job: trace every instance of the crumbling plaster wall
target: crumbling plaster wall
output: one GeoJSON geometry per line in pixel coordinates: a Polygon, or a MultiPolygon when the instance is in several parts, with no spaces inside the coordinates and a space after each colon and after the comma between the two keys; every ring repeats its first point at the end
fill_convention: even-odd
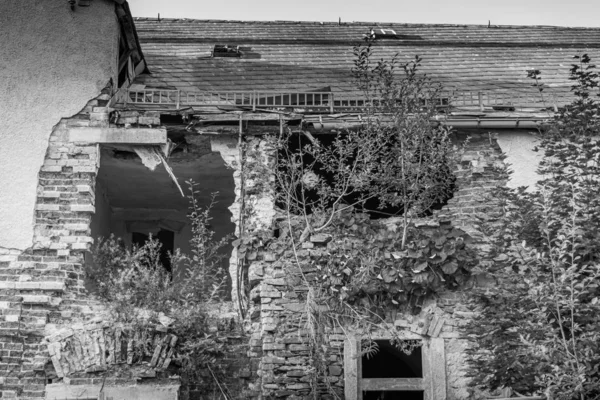
{"type": "Polygon", "coordinates": [[[537,172],[537,167],[543,155],[543,152],[535,152],[534,149],[538,143],[538,139],[533,132],[522,130],[512,130],[505,132],[499,132],[497,135],[497,142],[501,149],[506,155],[505,162],[513,172],[507,183],[507,187],[516,188],[522,186],[528,186],[530,190],[533,190],[535,184],[541,177],[537,172]]]}
{"type": "MultiPolygon", "coordinates": [[[[266,228],[271,225],[275,214],[273,193],[268,191],[252,190],[259,185],[258,180],[266,177],[251,176],[244,170],[238,140],[233,137],[222,136],[211,139],[211,147],[212,151],[218,152],[227,166],[232,169],[235,187],[235,201],[229,208],[232,215],[231,221],[236,224],[235,235],[238,239],[245,233],[266,228]],[[251,213],[244,212],[251,209],[251,213]]],[[[252,149],[246,152],[246,163],[261,164],[269,169],[269,152],[264,141],[257,138],[253,138],[246,141],[246,149],[252,149]]],[[[234,246],[229,262],[229,271],[232,281],[232,300],[234,305],[238,304],[238,295],[235,284],[238,279],[239,260],[236,248],[234,246]]]]}
{"type": "Polygon", "coordinates": [[[0,111],[3,122],[0,128],[0,238],[0,248],[22,249],[32,246],[34,208],[36,197],[37,177],[44,160],[49,138],[54,126],[63,118],[71,116],[80,111],[90,99],[95,98],[115,74],[118,46],[119,25],[115,14],[113,0],[96,0],[88,7],[77,7],[73,13],[66,0],[30,0],[14,1],[1,1],[0,8],[0,111]]]}

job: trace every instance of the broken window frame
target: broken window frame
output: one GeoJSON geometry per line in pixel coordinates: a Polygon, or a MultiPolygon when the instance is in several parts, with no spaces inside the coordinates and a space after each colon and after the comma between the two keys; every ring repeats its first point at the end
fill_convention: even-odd
{"type": "MultiPolygon", "coordinates": [[[[403,340],[418,340],[422,342],[421,350],[423,378],[362,378],[361,336],[357,335],[347,338],[344,344],[344,366],[345,400],[363,400],[363,392],[370,391],[423,391],[423,400],[446,400],[446,362],[443,338],[431,338],[410,334],[403,338],[403,340]]],[[[389,340],[389,337],[377,337],[372,340],[389,340]]]]}

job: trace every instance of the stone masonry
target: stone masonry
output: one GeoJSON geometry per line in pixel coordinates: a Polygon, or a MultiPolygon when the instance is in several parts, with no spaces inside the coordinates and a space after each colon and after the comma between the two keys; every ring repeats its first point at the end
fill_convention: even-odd
{"type": "MultiPolygon", "coordinates": [[[[324,380],[315,380],[315,362],[312,356],[306,317],[306,297],[308,288],[302,284],[298,269],[291,257],[291,250],[280,256],[268,253],[260,253],[249,265],[251,335],[250,344],[254,355],[262,354],[259,373],[261,377],[263,395],[269,398],[312,399],[316,391],[318,398],[327,398],[327,387],[343,394],[344,385],[344,366],[343,351],[345,338],[344,331],[325,331],[325,343],[320,344],[326,348],[325,375],[324,380]]],[[[426,342],[437,338],[442,339],[446,363],[444,376],[446,388],[444,396],[449,400],[467,399],[468,394],[466,389],[465,350],[468,346],[468,341],[460,336],[459,327],[469,322],[470,314],[464,304],[463,292],[443,292],[438,299],[426,301],[420,313],[416,316],[391,313],[389,322],[410,338],[418,338],[426,342]]],[[[476,216],[493,211],[494,205],[489,196],[492,189],[506,182],[502,153],[493,136],[486,133],[469,133],[470,139],[465,148],[456,172],[457,188],[455,195],[435,217],[440,219],[451,220],[454,224],[471,233],[476,235],[476,216]]],[[[327,244],[318,235],[311,238],[296,255],[302,259],[323,256],[327,251],[327,244]]],[[[307,267],[302,274],[310,274],[316,272],[307,267]]],[[[463,141],[467,134],[459,134],[459,139],[463,141]]]]}

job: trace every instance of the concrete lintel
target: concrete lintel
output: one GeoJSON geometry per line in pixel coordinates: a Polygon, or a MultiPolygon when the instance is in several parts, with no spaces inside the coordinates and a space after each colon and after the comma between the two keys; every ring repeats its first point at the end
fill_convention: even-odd
{"type": "Polygon", "coordinates": [[[128,144],[153,145],[158,145],[165,144],[167,140],[167,133],[166,128],[128,128],[106,127],[73,127],[69,129],[69,139],[71,142],[88,143],[105,143],[128,144]]]}
{"type": "MultiPolygon", "coordinates": [[[[107,385],[103,387],[104,398],[139,400],[178,400],[179,384],[167,384],[165,385],[125,385],[113,386],[107,385]]],[[[46,385],[46,400],[63,399],[94,399],[99,398],[100,390],[103,385],[68,385],[61,383],[46,385]]]]}

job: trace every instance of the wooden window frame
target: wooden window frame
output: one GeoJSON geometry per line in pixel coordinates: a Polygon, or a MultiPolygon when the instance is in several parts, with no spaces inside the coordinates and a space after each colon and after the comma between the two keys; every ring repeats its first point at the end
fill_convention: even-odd
{"type": "MultiPolygon", "coordinates": [[[[446,400],[446,362],[443,338],[434,338],[411,336],[404,339],[409,340],[420,340],[422,344],[422,364],[423,378],[362,378],[361,336],[353,336],[345,340],[344,349],[344,376],[345,400],[363,400],[363,391],[423,391],[423,400],[446,400]]],[[[385,340],[390,338],[374,338],[378,340],[385,340]]]]}

